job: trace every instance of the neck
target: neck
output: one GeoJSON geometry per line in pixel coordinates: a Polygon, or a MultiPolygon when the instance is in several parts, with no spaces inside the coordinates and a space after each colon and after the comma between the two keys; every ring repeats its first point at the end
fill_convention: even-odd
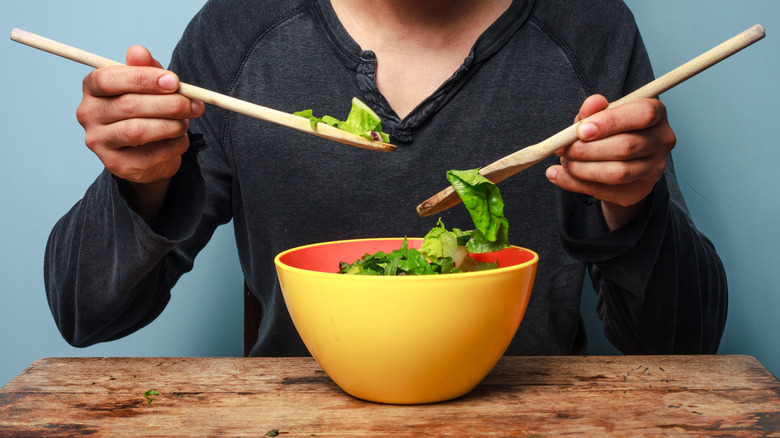
{"type": "Polygon", "coordinates": [[[477,39],[511,4],[512,0],[331,0],[334,9],[343,26],[362,49],[373,51],[377,58],[376,82],[378,87],[399,117],[403,118],[432,93],[455,72],[469,53],[477,39]]]}
{"type": "Polygon", "coordinates": [[[472,37],[466,29],[485,29],[510,6],[512,0],[331,0],[334,9],[345,27],[353,33],[363,48],[370,49],[380,45],[399,45],[407,48],[416,42],[430,46],[438,46],[449,43],[456,43],[462,39],[472,37]]]}

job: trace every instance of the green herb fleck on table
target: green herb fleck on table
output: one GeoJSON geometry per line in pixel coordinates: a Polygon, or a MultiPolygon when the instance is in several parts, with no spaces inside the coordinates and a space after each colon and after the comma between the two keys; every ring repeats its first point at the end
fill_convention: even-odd
{"type": "Polygon", "coordinates": [[[144,396],[149,404],[151,404],[153,400],[152,396],[156,396],[160,394],[159,393],[157,390],[152,389],[145,392],[144,391],[144,396]]]}
{"type": "Polygon", "coordinates": [[[272,429],[265,433],[266,436],[275,437],[279,435],[279,430],[277,429],[272,429]]]}

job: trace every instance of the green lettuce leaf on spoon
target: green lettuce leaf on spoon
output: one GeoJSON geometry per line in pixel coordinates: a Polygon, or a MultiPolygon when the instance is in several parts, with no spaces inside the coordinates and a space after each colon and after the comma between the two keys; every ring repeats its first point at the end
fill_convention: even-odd
{"type": "Polygon", "coordinates": [[[294,115],[306,118],[310,120],[311,126],[314,129],[317,123],[324,123],[338,128],[342,130],[362,137],[371,140],[389,142],[389,136],[382,131],[381,120],[379,116],[369,107],[364,103],[355,97],[352,101],[351,109],[345,121],[341,121],[331,116],[325,115],[321,117],[317,117],[313,115],[313,110],[309,109],[293,113],[294,115]]]}

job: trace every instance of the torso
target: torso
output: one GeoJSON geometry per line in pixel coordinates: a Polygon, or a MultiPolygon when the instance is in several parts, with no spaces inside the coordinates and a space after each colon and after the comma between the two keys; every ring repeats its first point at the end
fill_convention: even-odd
{"type": "MultiPolygon", "coordinates": [[[[480,167],[569,125],[586,95],[578,72],[616,78],[627,66],[618,62],[588,64],[585,70],[574,69],[567,54],[550,35],[579,35],[592,33],[592,24],[583,29],[552,25],[541,9],[532,21],[526,18],[526,2],[516,0],[507,15],[488,31],[468,39],[478,39],[469,68],[428,96],[418,92],[425,103],[391,128],[401,125],[408,141],[392,140],[399,148],[394,153],[377,153],[337,144],[298,131],[210,107],[205,116],[192,121],[192,131],[204,133],[209,147],[198,153],[208,198],[204,221],[233,220],[243,271],[252,290],[263,301],[263,323],[255,355],[284,356],[307,354],[284,305],[273,265],[274,256],[284,250],[309,243],[367,237],[422,236],[441,219],[449,227],[469,227],[470,219],[464,208],[452,208],[428,219],[417,216],[415,206],[444,187],[446,170],[480,167]],[[538,23],[549,24],[548,33],[538,23]]],[[[346,115],[349,99],[360,96],[384,114],[388,102],[376,98],[377,86],[367,75],[373,73],[374,59],[363,58],[355,39],[348,34],[326,0],[285,0],[278,2],[239,1],[256,10],[256,18],[228,7],[229,16],[201,30],[202,37],[181,48],[173,67],[185,81],[217,89],[230,89],[231,95],[289,112],[312,108],[319,114],[346,115]],[[225,47],[235,45],[236,35],[246,35],[243,43],[230,52],[212,52],[213,38],[219,38],[225,47]],[[247,31],[225,34],[217,31],[233,21],[247,31]],[[257,28],[272,29],[256,38],[257,28]],[[283,7],[288,1],[295,7],[291,10],[283,7]]],[[[522,172],[501,184],[511,243],[536,250],[541,258],[529,308],[507,354],[583,354],[585,344],[579,322],[579,298],[586,267],[565,252],[558,231],[559,195],[544,176],[544,169],[556,159],[552,158],[522,172]]],[[[436,65],[439,78],[448,77],[468,53],[468,42],[449,66],[441,67],[438,60],[415,60],[422,65],[436,65]]],[[[632,38],[607,38],[608,56],[634,43],[632,38]]],[[[613,96],[625,82],[610,81],[614,88],[596,87],[601,92],[613,96]]],[[[415,80],[398,87],[405,94],[422,89],[415,80]]],[[[593,7],[592,0],[581,0],[575,13],[585,13],[593,7]]],[[[394,63],[378,50],[380,69],[394,63]]],[[[380,88],[398,103],[397,95],[383,81],[380,88]]],[[[204,14],[202,20],[215,20],[214,14],[204,14]]],[[[551,5],[553,0],[539,1],[537,5],[551,5]]]]}

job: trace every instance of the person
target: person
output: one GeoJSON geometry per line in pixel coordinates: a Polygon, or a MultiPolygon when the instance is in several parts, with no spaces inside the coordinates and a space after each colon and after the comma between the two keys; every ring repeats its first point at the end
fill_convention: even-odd
{"type": "Polygon", "coordinates": [[[446,186],[446,170],[477,168],[545,138],[578,120],[578,142],[500,184],[512,243],[535,250],[541,256],[529,307],[507,355],[563,355],[588,353],[580,307],[581,291],[587,270],[598,294],[597,311],[608,339],[625,354],[715,353],[727,319],[727,288],[724,269],[713,245],[693,224],[676,181],[670,152],[677,141],[659,99],[644,99],[606,110],[606,104],[653,79],[652,67],[630,10],[620,0],[373,0],[210,0],[191,21],[175,50],[169,70],[164,70],[143,46],[128,49],[125,66],[96,69],[83,79],[84,97],[76,113],[88,145],[106,166],[82,199],[55,225],[47,246],[45,272],[48,301],[63,337],[76,347],[124,337],[149,323],[164,310],[177,279],[193,267],[193,261],[218,226],[233,220],[241,265],[248,285],[264,309],[257,342],[250,355],[291,356],[308,354],[286,311],[274,270],[273,256],[298,245],[341,239],[424,235],[440,217],[447,227],[470,227],[470,219],[462,205],[425,219],[416,215],[415,206],[446,186]],[[380,152],[351,147],[206,105],[175,93],[180,80],[287,112],[307,109],[345,119],[352,97],[359,97],[377,112],[397,151],[380,152]]]}

